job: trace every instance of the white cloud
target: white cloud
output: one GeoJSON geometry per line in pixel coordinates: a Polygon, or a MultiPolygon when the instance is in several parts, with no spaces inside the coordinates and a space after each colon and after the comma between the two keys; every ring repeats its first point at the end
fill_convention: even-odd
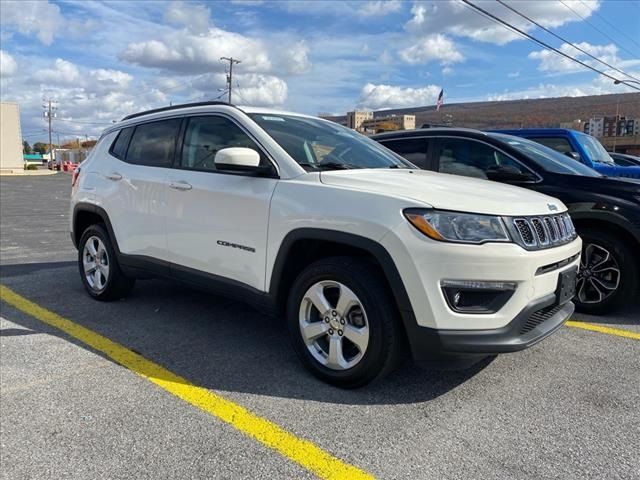
{"type": "Polygon", "coordinates": [[[375,1],[368,1],[359,9],[359,13],[364,16],[382,16],[391,13],[399,11],[402,7],[401,0],[377,0],[375,1]]]}
{"type": "Polygon", "coordinates": [[[77,85],[80,79],[80,71],[76,65],[68,61],[59,58],[55,60],[53,68],[42,69],[36,72],[32,78],[34,82],[42,83],[46,83],[50,85],[77,85]]]}
{"type": "MultiPolygon", "coordinates": [[[[411,10],[413,16],[406,26],[409,31],[415,34],[431,34],[439,32],[446,32],[456,36],[467,37],[475,40],[502,45],[522,37],[503,26],[483,16],[465,4],[456,0],[432,2],[416,2],[411,10]]],[[[571,22],[580,22],[581,20],[560,2],[544,1],[513,2],[517,10],[548,28],[555,28],[571,22]]],[[[518,15],[496,2],[476,1],[476,5],[524,31],[532,31],[534,26],[518,15]]],[[[589,16],[600,7],[600,0],[564,0],[568,6],[585,18],[589,16]]]]}
{"type": "Polygon", "coordinates": [[[441,34],[425,36],[412,46],[400,51],[401,58],[406,62],[412,64],[418,64],[427,63],[434,60],[440,60],[443,65],[447,65],[462,61],[464,58],[450,39],[441,34]]]}
{"type": "MultiPolygon", "coordinates": [[[[586,68],[577,63],[548,50],[533,51],[528,55],[528,59],[541,60],[537,70],[549,72],[571,72],[584,71],[586,68]]],[[[614,44],[604,45],[593,45],[585,42],[575,44],[580,48],[597,58],[611,65],[617,66],[620,60],[617,56],[618,49],[614,44]]],[[[602,69],[604,65],[594,61],[587,56],[570,45],[565,43],[558,50],[584,62],[602,69]]]]}
{"type": "MultiPolygon", "coordinates": [[[[602,76],[598,76],[589,82],[586,82],[562,85],[551,83],[540,83],[534,86],[519,90],[506,90],[489,94],[486,96],[486,100],[491,101],[522,99],[551,98],[556,97],[573,97],[593,95],[601,95],[619,93],[633,93],[638,91],[626,85],[615,85],[612,80],[602,76]]],[[[638,78],[640,75],[640,61],[635,62],[636,70],[629,70],[627,71],[638,78]]],[[[610,74],[614,74],[614,71],[605,71],[610,74]]]]}
{"type": "Polygon", "coordinates": [[[232,101],[238,104],[256,106],[282,106],[287,99],[288,89],[286,82],[278,77],[267,75],[253,74],[239,76],[239,87],[235,88],[231,94],[236,96],[232,101]]]}
{"type": "Polygon", "coordinates": [[[309,72],[311,68],[311,63],[308,57],[309,49],[305,41],[299,41],[294,43],[291,47],[281,50],[280,54],[276,53],[275,62],[284,69],[287,74],[298,75],[309,72]]]}
{"type": "Polygon", "coordinates": [[[212,27],[205,36],[197,36],[185,30],[177,31],[168,34],[161,40],[151,40],[129,44],[125,50],[119,55],[122,60],[145,67],[157,68],[182,73],[198,73],[212,71],[224,71],[224,65],[219,58],[223,56],[233,56],[242,60],[242,68],[246,71],[252,72],[267,71],[272,67],[265,47],[261,41],[249,38],[239,34],[212,27]]]}
{"type": "Polygon", "coordinates": [[[430,85],[420,88],[403,87],[380,84],[367,83],[362,89],[358,103],[359,107],[371,109],[396,108],[434,104],[440,91],[441,87],[434,85],[430,85]]]}
{"type": "Polygon", "coordinates": [[[23,1],[2,1],[1,8],[0,23],[4,26],[15,29],[20,33],[26,35],[30,35],[34,34],[44,45],[50,45],[57,34],[61,33],[64,20],[57,5],[44,1],[21,0],[23,1]]]}
{"type": "Polygon", "coordinates": [[[8,53],[3,50],[0,50],[0,77],[9,77],[15,74],[17,70],[17,63],[13,57],[8,53]]]}
{"type": "Polygon", "coordinates": [[[175,1],[170,4],[165,13],[164,18],[167,22],[177,25],[184,26],[192,33],[197,34],[206,34],[209,27],[209,19],[211,14],[210,9],[205,6],[200,4],[188,3],[181,1],[175,1]]]}

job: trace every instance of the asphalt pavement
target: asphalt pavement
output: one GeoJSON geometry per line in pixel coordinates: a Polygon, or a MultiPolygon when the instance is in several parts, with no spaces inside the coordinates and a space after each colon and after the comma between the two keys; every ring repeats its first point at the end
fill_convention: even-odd
{"type": "MultiPolygon", "coordinates": [[[[162,280],[139,281],[131,298],[113,303],[96,303],[85,294],[75,264],[76,253],[68,236],[68,174],[36,178],[0,177],[0,282],[21,296],[140,355],[196,385],[217,394],[305,440],[347,464],[382,479],[640,479],[640,341],[567,326],[532,349],[487,360],[464,371],[423,370],[408,364],[382,381],[359,390],[344,391],[326,385],[311,377],[301,366],[288,343],[285,326],[280,319],[268,317],[246,305],[162,280]]],[[[23,310],[3,302],[0,313],[0,470],[3,479],[100,478],[287,478],[316,478],[312,473],[288,457],[243,433],[240,428],[191,405],[105,354],[39,320],[23,310]]],[[[640,333],[640,306],[610,317],[573,317],[600,325],[640,333]]]]}

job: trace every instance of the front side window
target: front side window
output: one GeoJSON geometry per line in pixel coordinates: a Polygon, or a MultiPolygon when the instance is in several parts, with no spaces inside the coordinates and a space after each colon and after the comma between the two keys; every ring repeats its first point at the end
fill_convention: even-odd
{"type": "Polygon", "coordinates": [[[426,138],[405,138],[401,139],[389,140],[380,143],[422,169],[427,169],[427,150],[428,146],[426,138]]]}
{"type": "Polygon", "coordinates": [[[352,130],[332,122],[315,118],[290,115],[253,113],[248,115],[269,135],[300,165],[308,171],[353,169],[354,168],[414,168],[411,164],[374,141],[352,130]]]}
{"type": "Polygon", "coordinates": [[[181,119],[169,119],[160,121],[147,123],[136,126],[127,151],[126,160],[127,162],[140,165],[160,167],[170,167],[173,161],[175,149],[176,141],[178,135],[181,119]]]}
{"type": "Polygon", "coordinates": [[[568,153],[574,151],[574,150],[570,143],[566,138],[560,137],[536,137],[530,139],[532,140],[546,146],[561,153],[568,153]]]}
{"type": "Polygon", "coordinates": [[[450,139],[442,138],[437,153],[439,172],[497,181],[514,181],[533,180],[534,176],[522,165],[506,155],[485,143],[464,139],[450,139]]]}
{"type": "Polygon", "coordinates": [[[182,168],[190,169],[215,171],[216,167],[214,162],[216,153],[224,148],[237,147],[251,148],[261,154],[261,164],[267,165],[268,161],[252,139],[239,127],[229,119],[219,116],[204,116],[190,118],[186,129],[180,164],[182,168]]]}

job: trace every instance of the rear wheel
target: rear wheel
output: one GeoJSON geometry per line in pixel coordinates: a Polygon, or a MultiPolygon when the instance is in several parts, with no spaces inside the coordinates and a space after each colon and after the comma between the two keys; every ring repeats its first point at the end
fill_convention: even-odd
{"type": "Polygon", "coordinates": [[[288,302],[287,312],[290,335],[296,351],[304,364],[314,375],[331,384],[345,388],[354,388],[362,386],[389,373],[397,364],[400,349],[401,333],[397,323],[397,309],[385,285],[381,280],[381,272],[368,262],[356,258],[344,257],[335,257],[318,261],[304,270],[295,281],[288,302]]]}
{"type": "Polygon", "coordinates": [[[78,256],[78,264],[83,284],[90,296],[98,300],[106,301],[119,299],[128,295],[134,286],[135,280],[125,276],[120,269],[110,237],[102,225],[90,225],[83,233],[79,243],[78,256]]]}
{"type": "Polygon", "coordinates": [[[577,279],[576,294],[574,301],[577,310],[585,313],[602,314],[610,312],[630,302],[633,295],[638,291],[638,268],[637,259],[633,257],[630,247],[616,235],[605,232],[586,229],[579,232],[583,242],[581,264],[577,279]]]}

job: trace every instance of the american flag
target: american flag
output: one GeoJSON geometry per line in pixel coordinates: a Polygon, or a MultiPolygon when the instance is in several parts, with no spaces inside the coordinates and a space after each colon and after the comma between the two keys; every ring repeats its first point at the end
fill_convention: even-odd
{"type": "Polygon", "coordinates": [[[440,107],[443,105],[444,101],[443,97],[444,93],[444,91],[442,88],[437,99],[437,106],[436,110],[439,111],[440,107]]]}

